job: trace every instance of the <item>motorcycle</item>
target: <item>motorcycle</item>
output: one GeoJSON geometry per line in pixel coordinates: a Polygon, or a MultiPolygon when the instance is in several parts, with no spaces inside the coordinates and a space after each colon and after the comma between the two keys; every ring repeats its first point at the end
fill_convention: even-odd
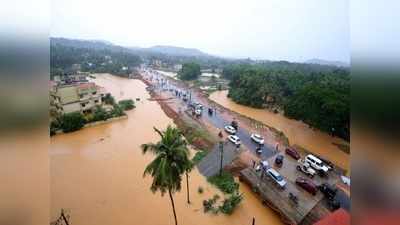
{"type": "Polygon", "coordinates": [[[297,205],[298,203],[298,197],[294,194],[290,192],[289,193],[289,199],[297,205]]]}

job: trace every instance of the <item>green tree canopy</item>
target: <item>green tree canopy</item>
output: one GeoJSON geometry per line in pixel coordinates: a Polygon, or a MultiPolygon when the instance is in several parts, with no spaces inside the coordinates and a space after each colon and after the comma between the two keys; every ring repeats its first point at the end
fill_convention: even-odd
{"type": "Polygon", "coordinates": [[[201,74],[200,65],[199,65],[195,63],[187,63],[183,64],[181,69],[178,73],[178,78],[182,80],[193,80],[198,78],[201,74]]]}
{"type": "Polygon", "coordinates": [[[75,131],[80,129],[85,125],[86,121],[83,116],[80,112],[72,112],[74,113],[70,113],[64,114],[61,118],[61,128],[65,133],[75,131]]]}
{"type": "Polygon", "coordinates": [[[286,116],[303,121],[308,124],[321,130],[338,136],[348,140],[350,136],[350,75],[349,70],[343,68],[320,66],[313,67],[306,64],[282,64],[251,65],[247,64],[239,65],[233,65],[225,68],[223,72],[224,77],[230,79],[230,87],[228,95],[233,100],[238,103],[258,108],[262,108],[266,107],[283,109],[286,116]]]}

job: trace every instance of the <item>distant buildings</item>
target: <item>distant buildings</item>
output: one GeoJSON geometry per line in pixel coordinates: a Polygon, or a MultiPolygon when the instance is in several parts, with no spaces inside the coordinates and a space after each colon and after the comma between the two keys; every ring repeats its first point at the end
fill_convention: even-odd
{"type": "Polygon", "coordinates": [[[88,82],[87,77],[88,75],[89,77],[89,73],[83,72],[77,72],[76,74],[70,75],[61,76],[59,75],[54,76],[53,81],[58,85],[70,84],[79,83],[88,82]]]}
{"type": "Polygon", "coordinates": [[[175,64],[173,67],[174,71],[178,71],[182,69],[182,64],[175,64]]]}

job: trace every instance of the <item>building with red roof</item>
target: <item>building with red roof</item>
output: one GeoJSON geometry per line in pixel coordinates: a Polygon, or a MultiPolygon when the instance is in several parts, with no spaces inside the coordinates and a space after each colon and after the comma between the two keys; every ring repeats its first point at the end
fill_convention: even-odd
{"type": "Polygon", "coordinates": [[[347,211],[342,208],[341,208],[329,214],[314,224],[315,225],[350,225],[350,215],[347,211]]]}

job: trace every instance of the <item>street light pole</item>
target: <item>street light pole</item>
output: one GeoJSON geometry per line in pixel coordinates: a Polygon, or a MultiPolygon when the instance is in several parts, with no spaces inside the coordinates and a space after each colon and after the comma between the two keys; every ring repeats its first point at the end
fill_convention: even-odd
{"type": "Polygon", "coordinates": [[[219,145],[220,149],[221,156],[220,161],[220,170],[219,174],[220,176],[222,175],[223,163],[223,141],[220,141],[219,145]]]}

